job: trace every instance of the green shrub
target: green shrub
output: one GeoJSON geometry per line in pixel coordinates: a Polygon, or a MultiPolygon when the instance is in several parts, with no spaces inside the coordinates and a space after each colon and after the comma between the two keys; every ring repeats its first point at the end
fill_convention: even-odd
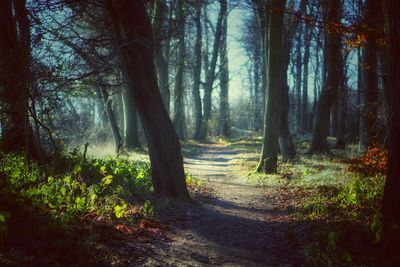
{"type": "Polygon", "coordinates": [[[20,201],[28,201],[35,207],[46,211],[64,221],[68,221],[83,213],[94,213],[104,215],[113,215],[117,218],[122,218],[127,208],[126,199],[137,193],[152,191],[150,175],[150,168],[148,163],[139,161],[131,162],[125,159],[114,159],[110,158],[86,160],[79,156],[75,156],[64,159],[70,167],[62,172],[50,176],[46,175],[47,167],[32,163],[28,164],[26,158],[22,155],[11,154],[2,156],[0,160],[0,176],[6,177],[6,184],[5,188],[21,198],[20,201]]]}

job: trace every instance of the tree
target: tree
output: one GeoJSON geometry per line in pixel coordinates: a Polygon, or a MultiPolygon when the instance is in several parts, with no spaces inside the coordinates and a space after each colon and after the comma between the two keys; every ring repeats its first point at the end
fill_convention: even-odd
{"type": "Polygon", "coordinates": [[[204,87],[203,106],[203,112],[201,130],[200,129],[199,139],[205,139],[207,135],[208,129],[208,122],[210,118],[211,113],[212,101],[212,94],[214,82],[215,81],[216,65],[218,57],[222,33],[222,25],[223,19],[227,14],[227,0],[220,0],[220,11],[218,16],[217,23],[215,30],[215,34],[212,51],[211,59],[209,64],[204,64],[206,68],[206,74],[204,87]]]}
{"type": "MultiPolygon", "coordinates": [[[[309,126],[309,108],[308,93],[309,69],[310,53],[312,33],[312,29],[311,25],[305,24],[304,37],[304,49],[303,72],[303,77],[302,110],[302,131],[306,133],[309,132],[310,127],[309,126]]],[[[306,16],[308,16],[307,13],[306,16]]]]}
{"type": "Polygon", "coordinates": [[[222,32],[220,50],[220,60],[221,64],[220,77],[220,108],[219,120],[220,128],[220,132],[223,136],[228,137],[230,136],[230,122],[229,99],[229,69],[228,65],[227,42],[227,15],[223,17],[222,26],[222,32]]]}
{"type": "Polygon", "coordinates": [[[201,128],[202,118],[202,106],[200,92],[201,75],[202,63],[202,37],[201,16],[201,12],[202,6],[201,1],[198,1],[196,7],[196,12],[194,18],[195,25],[196,29],[196,37],[194,51],[195,56],[195,60],[193,74],[193,89],[192,91],[194,107],[194,119],[195,127],[193,137],[195,139],[199,139],[200,132],[201,128]]]}
{"type": "Polygon", "coordinates": [[[378,94],[377,60],[378,46],[377,42],[378,36],[380,17],[382,13],[381,5],[381,1],[371,0],[366,0],[366,24],[368,28],[367,39],[364,51],[363,65],[363,85],[361,97],[363,98],[362,104],[361,123],[363,127],[359,130],[365,132],[361,135],[359,147],[360,151],[364,151],[377,142],[377,128],[378,94]]]}
{"type": "Polygon", "coordinates": [[[130,83],[134,101],[143,125],[148,145],[151,164],[151,171],[154,190],[156,194],[188,200],[189,197],[185,181],[185,176],[179,140],[165,107],[158,87],[154,63],[153,42],[154,43],[150,21],[146,11],[145,7],[141,1],[119,0],[106,0],[106,7],[114,28],[115,33],[122,65],[125,70],[130,83]]]}
{"type": "Polygon", "coordinates": [[[155,47],[154,45],[155,55],[155,64],[157,71],[158,79],[158,83],[161,90],[161,94],[168,113],[169,111],[170,102],[169,81],[169,73],[168,56],[170,36],[167,30],[165,30],[165,21],[167,20],[168,10],[165,0],[154,0],[155,9],[155,13],[153,23],[153,29],[155,41],[155,47]]]}
{"type": "Polygon", "coordinates": [[[268,84],[266,90],[266,106],[264,118],[263,149],[262,147],[260,162],[257,168],[257,172],[263,170],[267,173],[273,173],[277,171],[277,157],[279,149],[278,145],[279,129],[281,118],[282,86],[282,78],[283,39],[283,20],[286,0],[270,0],[270,8],[268,9],[270,20],[268,31],[268,43],[269,47],[268,56],[267,76],[268,84]]]}
{"type": "Polygon", "coordinates": [[[400,132],[400,124],[398,120],[400,117],[400,66],[399,62],[400,58],[400,50],[397,48],[400,47],[400,18],[398,15],[400,12],[400,2],[396,0],[386,0],[388,19],[387,29],[390,37],[389,44],[389,58],[390,64],[389,85],[387,91],[389,110],[389,128],[388,151],[388,166],[382,204],[382,210],[384,226],[384,236],[390,248],[395,249],[398,244],[391,244],[399,241],[400,209],[400,163],[400,144],[399,140],[400,132]]]}
{"type": "Polygon", "coordinates": [[[327,153],[329,150],[327,139],[329,131],[330,111],[336,99],[341,80],[343,64],[343,58],[341,50],[342,36],[340,29],[337,28],[341,17],[341,0],[335,0],[331,1],[323,0],[324,15],[325,39],[325,44],[326,76],[323,89],[320,96],[317,109],[310,152],[313,153],[327,153]]]}
{"type": "Polygon", "coordinates": [[[0,98],[2,101],[0,105],[1,112],[5,114],[6,118],[2,124],[2,139],[0,145],[1,149],[6,152],[26,152],[29,156],[33,156],[37,152],[34,146],[33,139],[28,116],[28,106],[29,88],[31,76],[30,68],[31,62],[31,47],[30,23],[27,15],[26,4],[26,0],[6,0],[0,2],[0,15],[1,13],[0,24],[0,98]]]}
{"type": "Polygon", "coordinates": [[[184,0],[176,0],[176,9],[177,31],[176,35],[178,40],[177,53],[177,59],[175,81],[174,107],[174,122],[176,130],[180,139],[185,139],[185,124],[184,101],[184,86],[183,82],[185,65],[185,19],[183,10],[184,0]]]}

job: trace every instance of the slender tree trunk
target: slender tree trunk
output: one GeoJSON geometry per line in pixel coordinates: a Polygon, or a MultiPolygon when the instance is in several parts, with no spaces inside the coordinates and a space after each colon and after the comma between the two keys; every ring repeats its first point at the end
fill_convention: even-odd
{"type": "Polygon", "coordinates": [[[124,138],[125,134],[125,115],[123,99],[123,91],[119,92],[115,95],[115,96],[118,108],[118,124],[120,132],[121,139],[122,139],[121,143],[123,143],[124,138]]]}
{"type": "Polygon", "coordinates": [[[112,131],[114,142],[115,142],[116,152],[118,154],[123,144],[123,142],[122,138],[120,134],[120,130],[118,126],[117,120],[113,109],[112,101],[108,94],[107,90],[104,86],[105,83],[99,75],[97,79],[98,86],[101,93],[102,99],[105,107],[105,111],[112,131]]]}
{"type": "Polygon", "coordinates": [[[167,57],[165,54],[165,47],[170,45],[169,42],[169,33],[165,34],[165,30],[163,30],[163,26],[167,20],[167,8],[166,4],[164,0],[158,0],[154,1],[155,7],[155,13],[154,17],[153,26],[155,42],[154,48],[155,58],[155,65],[157,70],[159,89],[160,87],[162,97],[168,113],[169,112],[170,106],[169,76],[169,67],[167,57]]]}
{"type": "Polygon", "coordinates": [[[363,111],[361,115],[361,120],[363,121],[364,127],[360,130],[365,131],[365,142],[360,143],[360,151],[364,151],[377,142],[377,129],[378,93],[377,63],[377,55],[378,51],[377,42],[377,34],[376,32],[379,26],[379,18],[382,10],[380,1],[372,0],[366,0],[366,24],[370,30],[367,36],[367,41],[365,49],[365,54],[363,63],[363,73],[364,79],[362,95],[363,100],[363,111]]]}
{"type": "Polygon", "coordinates": [[[185,176],[179,140],[165,107],[158,87],[154,63],[153,44],[153,38],[151,26],[145,7],[141,1],[121,0],[106,0],[107,7],[117,38],[122,64],[126,72],[130,83],[134,101],[143,125],[148,144],[151,166],[151,170],[154,190],[156,194],[188,200],[189,197],[185,181],[185,176]]]}
{"type": "Polygon", "coordinates": [[[279,135],[279,130],[281,119],[282,84],[283,74],[282,76],[283,40],[283,19],[286,0],[271,0],[270,3],[272,12],[270,14],[270,18],[268,38],[269,44],[268,67],[268,85],[266,89],[266,100],[267,98],[264,120],[263,146],[259,165],[257,168],[258,172],[262,169],[265,173],[273,173],[277,172],[277,158],[279,147],[278,143],[279,135]]]}
{"type": "Polygon", "coordinates": [[[213,86],[215,79],[215,75],[216,65],[218,57],[219,47],[221,41],[222,29],[222,23],[223,19],[227,14],[227,0],[220,0],[220,10],[215,31],[215,35],[214,40],[211,60],[208,68],[206,74],[206,81],[204,86],[203,107],[203,117],[202,124],[199,137],[201,139],[205,139],[207,135],[208,127],[208,122],[210,118],[212,102],[212,94],[213,86]]]}
{"type": "Polygon", "coordinates": [[[222,136],[229,137],[230,135],[230,122],[229,99],[229,69],[228,65],[227,44],[227,16],[224,16],[222,24],[222,32],[220,50],[220,60],[221,64],[220,79],[220,112],[219,116],[220,132],[222,136]]]}
{"type": "Polygon", "coordinates": [[[309,113],[308,88],[308,84],[309,78],[308,80],[309,72],[309,65],[310,51],[312,32],[312,28],[310,25],[306,25],[305,34],[304,52],[303,69],[303,84],[302,105],[302,128],[303,132],[307,133],[310,129],[309,124],[309,113]]]}
{"type": "Polygon", "coordinates": [[[185,137],[185,125],[184,102],[184,83],[183,83],[185,63],[185,25],[183,11],[183,0],[177,0],[176,5],[176,20],[178,21],[177,34],[178,41],[177,54],[177,61],[175,81],[174,107],[174,124],[179,138],[183,140],[185,137]]]}
{"type": "MultiPolygon", "coordinates": [[[[330,111],[336,99],[340,81],[343,71],[343,58],[341,50],[341,34],[333,31],[324,33],[326,34],[325,46],[326,72],[327,74],[325,83],[319,100],[313,133],[312,141],[310,151],[312,153],[327,153],[329,150],[327,139],[329,131],[329,123],[330,111]]],[[[340,21],[341,13],[341,0],[334,0],[330,1],[324,0],[323,3],[326,14],[325,23],[326,27],[333,22],[337,22],[340,21]]]]}
{"type": "Polygon", "coordinates": [[[261,80],[265,79],[265,75],[264,71],[259,70],[265,70],[265,68],[261,66],[263,65],[263,56],[261,46],[261,42],[257,42],[255,45],[255,48],[253,56],[253,60],[254,68],[253,72],[254,80],[253,78],[254,89],[254,93],[252,97],[253,109],[252,108],[253,118],[253,130],[257,131],[261,131],[262,113],[262,94],[261,89],[266,87],[263,86],[264,82],[261,83],[261,87],[260,89],[260,72],[261,74],[261,80]]]}
{"type": "MultiPolygon", "coordinates": [[[[124,147],[129,150],[135,149],[141,147],[139,139],[138,124],[138,120],[137,113],[134,102],[134,97],[132,93],[134,91],[133,87],[131,90],[127,85],[123,93],[123,100],[125,115],[125,130],[124,147]]],[[[126,83],[129,84],[127,79],[124,79],[126,83]]]]}
{"type": "Polygon", "coordinates": [[[295,68],[295,90],[296,116],[295,115],[296,121],[296,132],[298,133],[302,133],[302,128],[303,130],[302,123],[302,96],[301,92],[302,88],[302,47],[303,41],[302,43],[303,28],[301,23],[298,27],[298,28],[295,51],[296,51],[295,68]]]}
{"type": "Polygon", "coordinates": [[[194,51],[195,55],[195,63],[193,77],[194,80],[193,85],[193,94],[194,112],[195,128],[193,138],[197,140],[200,136],[200,132],[202,120],[202,105],[200,91],[201,76],[202,60],[202,38],[201,15],[201,10],[202,8],[200,3],[197,4],[195,18],[194,18],[196,29],[196,38],[194,51]]]}

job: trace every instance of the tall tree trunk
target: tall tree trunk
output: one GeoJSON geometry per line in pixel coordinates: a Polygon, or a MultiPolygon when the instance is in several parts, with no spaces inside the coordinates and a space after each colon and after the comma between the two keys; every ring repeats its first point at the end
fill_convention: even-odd
{"type": "Polygon", "coordinates": [[[178,43],[177,52],[177,61],[175,81],[174,106],[174,124],[179,138],[183,140],[185,137],[185,125],[184,102],[184,83],[183,83],[185,64],[185,25],[183,11],[183,0],[177,0],[176,5],[176,19],[178,23],[177,32],[178,43]]]}
{"type": "Polygon", "coordinates": [[[221,64],[220,79],[220,112],[219,116],[220,132],[222,136],[229,137],[230,135],[230,122],[229,99],[229,69],[228,65],[227,44],[227,16],[224,16],[222,24],[222,32],[220,50],[220,60],[221,64]]]}
{"type": "Polygon", "coordinates": [[[223,19],[227,14],[227,0],[220,0],[220,11],[218,16],[217,23],[215,30],[215,34],[212,53],[211,60],[208,68],[206,74],[206,79],[204,87],[203,106],[203,117],[202,124],[199,137],[201,139],[205,139],[207,135],[208,127],[208,122],[210,118],[212,103],[212,94],[213,86],[215,79],[215,75],[216,65],[218,57],[219,47],[221,41],[222,29],[222,23],[223,19]]]}
{"type": "Polygon", "coordinates": [[[379,19],[382,10],[380,1],[372,0],[366,0],[366,23],[370,30],[367,36],[367,41],[365,49],[365,54],[364,58],[363,71],[364,76],[363,91],[362,97],[364,101],[363,113],[361,115],[361,120],[363,120],[363,127],[361,130],[365,132],[365,143],[360,143],[360,150],[364,151],[377,142],[377,129],[378,93],[377,64],[377,55],[378,51],[377,42],[378,37],[376,32],[379,26],[379,19]]]}
{"type": "Polygon", "coordinates": [[[303,30],[303,26],[301,23],[298,27],[297,37],[296,39],[295,56],[296,54],[295,61],[295,99],[296,107],[295,111],[296,125],[296,132],[298,133],[302,133],[302,128],[303,130],[302,123],[302,96],[301,92],[302,88],[302,47],[303,43],[302,40],[303,30]]]}
{"type": "Polygon", "coordinates": [[[170,45],[169,42],[169,34],[165,32],[163,25],[165,24],[167,20],[168,12],[166,4],[164,0],[158,0],[154,1],[155,7],[155,12],[153,24],[153,28],[155,41],[154,49],[155,55],[155,65],[157,70],[159,89],[160,87],[162,97],[168,113],[169,113],[170,105],[169,77],[169,67],[167,57],[168,55],[165,54],[165,47],[170,45]]]}
{"type": "Polygon", "coordinates": [[[400,223],[400,138],[400,125],[399,121],[400,115],[400,63],[400,50],[397,48],[400,47],[400,2],[396,0],[387,0],[388,25],[387,25],[390,38],[390,58],[389,56],[390,63],[389,86],[387,89],[389,112],[389,127],[388,150],[388,166],[385,183],[384,193],[382,203],[382,210],[384,226],[384,237],[389,247],[395,250],[399,248],[398,244],[400,239],[399,229],[400,223]]]}
{"type": "Polygon", "coordinates": [[[134,101],[143,125],[148,144],[150,158],[154,192],[163,196],[176,197],[186,200],[190,198],[187,190],[179,140],[165,107],[158,87],[154,63],[153,44],[153,38],[151,26],[145,7],[141,1],[121,0],[106,0],[107,9],[114,27],[120,51],[122,64],[126,72],[130,83],[134,101]]]}
{"type": "Polygon", "coordinates": [[[252,97],[253,108],[252,111],[253,115],[252,120],[252,127],[254,131],[261,131],[262,115],[262,107],[263,103],[262,102],[263,95],[261,88],[265,88],[263,80],[265,79],[265,72],[260,70],[265,70],[265,65],[263,68],[263,58],[266,56],[263,56],[261,45],[262,46],[261,42],[257,42],[255,45],[255,49],[253,55],[253,60],[254,68],[253,72],[254,80],[253,78],[254,89],[254,93],[252,97]],[[260,89],[260,75],[262,81],[260,89]]]}
{"type": "Polygon", "coordinates": [[[2,140],[0,149],[6,152],[24,152],[31,156],[34,154],[32,143],[32,135],[29,124],[28,115],[28,104],[30,73],[30,64],[31,60],[30,49],[30,24],[27,15],[25,4],[25,0],[5,0],[0,2],[0,14],[2,14],[0,20],[0,99],[2,102],[1,112],[7,117],[2,126],[2,140]]]}
{"type": "MultiPolygon", "coordinates": [[[[127,85],[123,93],[123,100],[125,115],[125,130],[124,147],[129,150],[139,148],[141,147],[139,139],[138,126],[138,120],[137,113],[134,102],[134,98],[133,94],[134,88],[130,89],[127,85]]],[[[127,79],[124,81],[129,84],[127,79]]]]}
{"type": "Polygon", "coordinates": [[[105,107],[105,111],[112,131],[113,137],[115,143],[116,153],[118,154],[123,144],[123,142],[118,125],[116,117],[114,112],[111,98],[110,98],[106,88],[104,86],[105,82],[103,80],[99,75],[97,79],[98,86],[101,93],[102,99],[105,107]]]}
{"type": "MultiPolygon", "coordinates": [[[[268,11],[270,3],[270,0],[253,0],[256,8],[258,21],[261,31],[261,37],[260,41],[261,47],[261,67],[263,71],[261,76],[262,80],[261,87],[263,91],[267,86],[267,71],[266,73],[268,58],[268,52],[269,46],[267,46],[268,40],[268,30],[270,21],[269,17],[270,15],[268,11]]],[[[266,94],[261,92],[262,98],[262,104],[261,109],[263,113],[265,111],[266,103],[266,94]]],[[[263,122],[263,118],[264,117],[260,116],[260,129],[263,122]]]]}
{"type": "Polygon", "coordinates": [[[364,98],[362,95],[363,93],[363,70],[362,65],[363,59],[363,52],[364,50],[361,46],[358,50],[357,56],[358,60],[357,77],[357,104],[358,110],[357,108],[358,134],[359,140],[358,145],[359,145],[358,149],[361,154],[364,150],[366,146],[365,127],[365,121],[363,116],[361,115],[363,114],[365,109],[364,98]]]}
{"type": "Polygon", "coordinates": [[[201,2],[197,3],[195,17],[194,19],[196,28],[196,38],[194,50],[195,56],[195,63],[193,74],[193,80],[194,78],[193,87],[193,93],[194,113],[195,127],[193,137],[195,140],[199,139],[202,120],[202,107],[200,91],[201,76],[202,60],[202,38],[201,15],[201,8],[202,10],[201,2]]]}
{"type": "Polygon", "coordinates": [[[308,88],[308,84],[309,78],[308,80],[309,72],[309,66],[310,50],[312,34],[312,27],[309,25],[305,25],[305,37],[304,46],[305,52],[304,50],[303,71],[303,83],[302,104],[302,129],[305,133],[309,132],[310,127],[309,126],[309,113],[308,88]]]}
{"type": "Polygon", "coordinates": [[[266,89],[266,100],[267,98],[264,120],[263,146],[259,165],[257,168],[258,172],[262,169],[265,173],[273,173],[277,172],[277,157],[279,148],[278,144],[279,134],[279,130],[281,119],[282,84],[283,74],[282,76],[283,40],[283,19],[286,0],[271,0],[270,3],[271,8],[269,9],[270,15],[270,20],[268,34],[269,47],[268,64],[267,71],[268,69],[268,85],[266,89]]]}
{"type": "Polygon", "coordinates": [[[118,108],[118,124],[120,132],[120,135],[122,139],[122,144],[124,139],[125,133],[125,113],[123,99],[123,89],[122,91],[117,93],[115,96],[118,108]]]}
{"type": "Polygon", "coordinates": [[[344,149],[346,145],[347,124],[346,124],[348,117],[347,119],[348,109],[347,107],[348,103],[348,97],[347,88],[348,84],[347,77],[347,67],[344,71],[341,83],[341,86],[338,97],[338,123],[337,136],[336,141],[335,148],[340,149],[344,149]]]}
{"type": "MultiPolygon", "coordinates": [[[[327,73],[325,83],[319,100],[313,133],[312,141],[310,151],[312,153],[327,153],[329,150],[327,139],[329,131],[329,125],[330,111],[336,99],[343,68],[343,58],[341,50],[341,33],[327,30],[325,34],[325,46],[326,72],[327,73]]],[[[324,0],[323,2],[325,13],[325,27],[329,28],[335,23],[339,23],[341,16],[341,0],[331,0],[333,1],[324,0]]]]}

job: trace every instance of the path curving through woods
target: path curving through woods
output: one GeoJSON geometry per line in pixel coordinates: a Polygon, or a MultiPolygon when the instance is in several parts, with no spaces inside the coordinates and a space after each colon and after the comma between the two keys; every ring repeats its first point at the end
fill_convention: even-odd
{"type": "Polygon", "coordinates": [[[290,232],[293,226],[288,210],[290,196],[286,194],[284,188],[271,188],[259,187],[248,184],[245,177],[241,177],[233,173],[231,161],[240,155],[238,151],[232,150],[218,144],[208,144],[199,146],[199,152],[196,156],[185,158],[185,169],[206,182],[207,186],[211,188],[212,192],[208,197],[204,196],[197,199],[195,204],[180,205],[176,204],[175,209],[171,209],[166,213],[164,218],[171,226],[170,233],[166,239],[156,241],[153,245],[153,253],[145,260],[139,263],[140,266],[301,266],[300,258],[290,240],[290,232]]]}

